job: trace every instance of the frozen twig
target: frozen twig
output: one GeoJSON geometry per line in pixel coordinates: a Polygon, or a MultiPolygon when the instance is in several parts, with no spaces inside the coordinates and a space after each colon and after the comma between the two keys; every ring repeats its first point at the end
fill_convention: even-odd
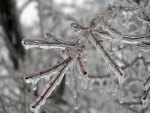
{"type": "Polygon", "coordinates": [[[80,44],[78,43],[76,43],[67,41],[60,39],[56,38],[54,35],[47,33],[45,33],[45,37],[49,39],[52,39],[54,42],[62,44],[61,43],[63,44],[75,46],[80,44]]]}
{"type": "Polygon", "coordinates": [[[111,32],[116,34],[122,36],[122,33],[115,28],[108,22],[106,18],[102,17],[104,18],[102,19],[105,26],[108,27],[108,28],[111,32]]]}
{"type": "Polygon", "coordinates": [[[118,11],[123,12],[121,11],[129,12],[133,12],[138,10],[140,8],[133,7],[123,6],[120,4],[116,4],[118,5],[114,4],[110,5],[109,3],[109,6],[106,8],[99,14],[95,17],[94,17],[90,23],[90,28],[91,28],[95,27],[96,23],[99,23],[102,19],[103,17],[107,15],[110,11],[112,12],[116,11],[120,12],[118,11]]]}
{"type": "Polygon", "coordinates": [[[83,75],[87,75],[87,70],[85,66],[85,64],[82,58],[80,56],[78,57],[77,58],[78,65],[80,70],[83,75]]]}
{"type": "Polygon", "coordinates": [[[84,27],[76,23],[71,23],[71,27],[76,31],[81,31],[87,29],[87,27],[84,27]]]}
{"type": "Polygon", "coordinates": [[[49,49],[55,49],[53,48],[57,49],[55,48],[61,49],[65,49],[67,47],[71,47],[75,46],[75,45],[63,43],[57,42],[47,40],[37,39],[39,40],[25,39],[22,41],[22,43],[26,49],[32,48],[36,48],[49,49]]]}
{"type": "MultiPolygon", "coordinates": [[[[124,74],[122,69],[110,55],[108,51],[104,48],[103,43],[105,37],[111,39],[112,41],[114,36],[120,36],[120,39],[116,39],[130,44],[136,44],[138,48],[149,49],[150,45],[150,42],[143,42],[149,40],[150,34],[141,35],[135,36],[137,35],[125,35],[109,23],[106,18],[104,18],[111,11],[113,13],[125,12],[126,13],[130,12],[139,11],[139,8],[135,7],[129,7],[123,6],[119,4],[112,4],[101,12],[98,16],[94,17],[90,22],[88,27],[85,27],[76,23],[72,23],[71,26],[74,30],[80,33],[80,38],[77,42],[66,41],[62,39],[57,38],[53,35],[48,33],[45,34],[46,39],[31,40],[33,39],[23,39],[22,44],[27,48],[34,48],[53,49],[57,48],[60,49],[64,49],[62,50],[68,57],[68,58],[57,64],[49,68],[42,70],[42,71],[31,74],[30,74],[25,77],[26,81],[35,83],[33,81],[49,75],[51,76],[52,73],[56,73],[58,75],[53,75],[49,81],[49,83],[43,93],[36,100],[31,106],[31,110],[34,111],[40,107],[41,105],[45,103],[46,98],[50,95],[57,85],[59,85],[65,73],[69,67],[69,65],[71,62],[76,60],[77,64],[82,75],[86,75],[88,76],[83,76],[82,87],[87,88],[88,79],[97,79],[110,78],[110,75],[98,77],[93,77],[89,75],[87,75],[88,72],[86,68],[87,46],[88,40],[90,40],[97,49],[102,55],[104,59],[105,59],[109,66],[119,78],[120,89],[122,90],[123,88],[123,79],[122,79],[124,74]],[[99,24],[103,21],[104,26],[99,24]],[[97,29],[97,25],[100,25],[98,27],[97,29]]],[[[140,14],[139,17],[145,20],[149,20],[147,16],[143,14],[140,14]]],[[[74,96],[76,99],[76,87],[74,92],[74,96]]],[[[148,93],[145,93],[144,100],[146,96],[147,97],[148,93]]],[[[147,91],[148,92],[150,88],[149,85],[148,86],[147,91]]],[[[147,85],[148,83],[146,81],[145,85],[147,85]]],[[[76,79],[75,75],[73,79],[76,79]]],[[[121,95],[122,97],[122,92],[121,95]]]]}
{"type": "Polygon", "coordinates": [[[44,77],[49,74],[52,73],[56,72],[57,70],[58,69],[62,66],[66,64],[68,61],[69,60],[71,59],[69,58],[66,59],[59,63],[47,69],[42,70],[42,71],[31,74],[27,75],[25,78],[26,81],[29,82],[30,82],[34,79],[36,79],[44,77]]]}
{"type": "Polygon", "coordinates": [[[146,15],[144,11],[141,11],[140,14],[137,15],[138,19],[144,22],[149,23],[150,23],[150,18],[146,15]]]}
{"type": "Polygon", "coordinates": [[[137,48],[141,50],[141,51],[148,52],[150,51],[150,42],[146,41],[144,41],[142,42],[137,44],[137,48]]]}
{"type": "Polygon", "coordinates": [[[150,38],[150,34],[145,34],[143,35],[125,35],[122,37],[122,41],[126,43],[133,44],[137,44],[145,40],[149,40],[150,38]]]}
{"type": "Polygon", "coordinates": [[[40,106],[45,103],[47,97],[50,95],[57,85],[59,85],[63,77],[65,72],[67,71],[68,67],[71,62],[72,58],[69,57],[67,63],[66,61],[67,64],[59,71],[57,76],[50,80],[49,84],[47,88],[45,90],[36,100],[32,105],[31,103],[31,110],[34,111],[38,109],[39,109],[40,106]]]}
{"type": "Polygon", "coordinates": [[[91,41],[98,50],[103,56],[106,61],[113,70],[119,77],[123,76],[123,71],[122,70],[111,57],[107,51],[106,51],[102,45],[102,44],[99,40],[94,37],[90,38],[91,41]]]}
{"type": "Polygon", "coordinates": [[[144,86],[146,90],[150,87],[150,75],[146,80],[144,84],[144,86]]]}
{"type": "Polygon", "coordinates": [[[150,88],[149,86],[145,93],[143,97],[142,98],[143,107],[147,107],[148,101],[148,97],[150,89],[150,88]]]}

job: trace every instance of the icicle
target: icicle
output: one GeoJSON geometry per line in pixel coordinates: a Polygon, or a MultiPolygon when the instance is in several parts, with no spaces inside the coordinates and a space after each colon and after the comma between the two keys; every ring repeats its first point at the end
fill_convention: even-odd
{"type": "Polygon", "coordinates": [[[68,85],[70,84],[70,78],[69,71],[67,71],[65,75],[65,84],[68,85]]]}
{"type": "Polygon", "coordinates": [[[45,77],[46,85],[47,86],[48,86],[51,75],[52,74],[48,75],[45,77]]]}
{"type": "Polygon", "coordinates": [[[139,53],[138,51],[138,57],[142,57],[143,53],[141,50],[139,53]]]}
{"type": "Polygon", "coordinates": [[[115,82],[115,80],[117,76],[113,75],[112,80],[112,95],[115,96],[117,92],[117,88],[115,82]]]}
{"type": "Polygon", "coordinates": [[[37,88],[37,84],[38,80],[33,80],[32,83],[32,89],[35,91],[37,88]]]}
{"type": "Polygon", "coordinates": [[[119,95],[120,99],[119,98],[121,104],[122,103],[124,102],[124,98],[123,85],[123,76],[121,76],[120,78],[119,76],[119,80],[120,90],[120,97],[119,95]]]}
{"type": "Polygon", "coordinates": [[[75,98],[74,99],[74,108],[76,111],[79,107],[79,105],[77,97],[75,98]]]}
{"type": "Polygon", "coordinates": [[[115,50],[116,52],[118,48],[117,45],[112,43],[112,49],[113,53],[115,50]]]}
{"type": "Polygon", "coordinates": [[[73,91],[73,95],[75,99],[77,96],[77,92],[75,88],[73,91]]]}
{"type": "Polygon", "coordinates": [[[124,102],[124,96],[123,89],[120,89],[120,95],[119,98],[120,96],[119,100],[121,104],[122,103],[124,102]]]}
{"type": "Polygon", "coordinates": [[[112,93],[113,96],[115,96],[117,92],[117,88],[114,88],[114,89],[112,93]]]}
{"type": "Polygon", "coordinates": [[[88,52],[87,54],[87,49],[83,51],[82,56],[84,62],[86,63],[87,61],[87,56],[88,52]]]}
{"type": "Polygon", "coordinates": [[[143,30],[146,30],[147,26],[147,23],[145,22],[143,22],[143,30]]]}
{"type": "Polygon", "coordinates": [[[102,93],[102,87],[103,89],[102,81],[103,80],[99,80],[99,93],[102,93]]]}
{"type": "Polygon", "coordinates": [[[83,77],[82,84],[83,89],[87,89],[88,85],[88,78],[83,77]]]}
{"type": "Polygon", "coordinates": [[[123,76],[119,76],[119,84],[121,88],[123,85],[123,76]]]}
{"type": "Polygon", "coordinates": [[[123,44],[122,40],[119,40],[118,43],[119,47],[122,48],[123,48],[124,44],[123,44]]]}
{"type": "Polygon", "coordinates": [[[146,99],[142,97],[142,101],[143,107],[147,107],[148,103],[148,99],[146,97],[146,99]]]}
{"type": "Polygon", "coordinates": [[[93,90],[93,86],[94,80],[90,80],[89,83],[89,90],[92,91],[93,90]]]}

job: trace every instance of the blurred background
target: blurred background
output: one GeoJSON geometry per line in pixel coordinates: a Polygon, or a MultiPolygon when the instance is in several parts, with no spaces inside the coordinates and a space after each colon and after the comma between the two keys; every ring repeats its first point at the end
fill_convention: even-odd
{"type": "MultiPolygon", "coordinates": [[[[45,79],[41,80],[37,85],[37,91],[32,91],[32,85],[25,82],[23,77],[27,74],[35,72],[56,64],[57,62],[62,60],[60,51],[56,50],[33,49],[29,50],[25,50],[21,43],[21,40],[26,38],[35,39],[39,39],[44,38],[44,33],[51,33],[58,38],[69,40],[75,40],[80,36],[72,30],[70,25],[73,21],[84,26],[88,26],[89,21],[104,8],[116,1],[121,3],[122,5],[135,7],[140,6],[144,7],[144,10],[147,15],[150,15],[150,0],[75,0],[1,0],[0,3],[0,113],[31,113],[30,109],[30,105],[39,95],[45,87],[45,79]]],[[[75,99],[73,95],[74,87],[71,83],[67,85],[65,83],[65,76],[61,83],[40,109],[39,113],[149,113],[148,107],[143,108],[141,98],[144,93],[143,84],[145,80],[149,75],[150,67],[150,57],[149,53],[142,53],[133,45],[118,43],[117,41],[105,40],[105,46],[113,58],[118,62],[119,66],[123,69],[125,74],[124,81],[124,103],[119,103],[119,97],[118,78],[112,78],[113,73],[103,58],[89,42],[87,60],[87,66],[91,79],[88,84],[88,88],[84,90],[81,86],[83,81],[79,79],[75,80],[78,83],[76,87],[77,93],[77,98],[75,99]],[[77,107],[78,105],[78,109],[73,109],[77,107]]],[[[144,34],[149,33],[150,28],[149,24],[139,21],[135,15],[129,14],[119,13],[115,16],[113,15],[106,17],[111,24],[121,31],[127,34],[144,34]]],[[[69,79],[71,80],[71,73],[66,73],[70,75],[69,79]]],[[[80,74],[79,73],[76,69],[76,74],[80,74]]]]}

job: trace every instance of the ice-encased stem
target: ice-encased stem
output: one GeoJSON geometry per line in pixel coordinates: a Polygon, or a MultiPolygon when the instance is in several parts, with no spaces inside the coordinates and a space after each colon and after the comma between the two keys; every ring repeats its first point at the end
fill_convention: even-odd
{"type": "Polygon", "coordinates": [[[150,34],[144,34],[142,35],[125,35],[122,37],[122,41],[126,43],[133,44],[137,44],[145,40],[149,40],[150,38],[150,34]]]}
{"type": "Polygon", "coordinates": [[[39,39],[36,40],[32,39],[24,39],[22,42],[22,44],[26,49],[35,48],[50,49],[65,49],[67,47],[73,47],[77,45],[70,43],[72,44],[57,42],[51,41],[39,39]]]}
{"type": "Polygon", "coordinates": [[[69,57],[66,63],[67,63],[59,72],[57,76],[55,77],[50,81],[48,86],[42,94],[36,99],[34,103],[32,103],[30,107],[32,111],[37,110],[35,109],[39,109],[43,102],[45,102],[47,97],[49,96],[58,84],[57,82],[61,83],[59,82],[61,81],[63,77],[65,72],[67,71],[68,67],[70,64],[72,60],[73,59],[69,57]]]}
{"type": "Polygon", "coordinates": [[[66,64],[68,62],[69,58],[66,59],[59,63],[53,66],[43,70],[42,71],[27,75],[25,78],[26,82],[30,83],[31,81],[32,83],[32,80],[41,78],[47,76],[49,75],[47,74],[49,74],[53,75],[51,74],[56,73],[57,69],[58,69],[62,66],[66,64]]]}
{"type": "Polygon", "coordinates": [[[142,41],[144,42],[141,42],[136,45],[138,49],[144,52],[149,52],[150,50],[150,42],[146,41],[142,41]]]}
{"type": "Polygon", "coordinates": [[[148,89],[150,86],[150,76],[146,79],[146,83],[145,81],[144,86],[145,90],[149,90],[148,89]]]}
{"type": "Polygon", "coordinates": [[[147,107],[148,103],[148,97],[147,99],[148,95],[149,92],[150,88],[150,86],[146,91],[143,97],[142,98],[143,107],[147,107]]]}
{"type": "Polygon", "coordinates": [[[75,46],[79,44],[77,43],[71,42],[61,39],[57,38],[53,35],[48,33],[45,33],[45,37],[48,39],[51,39],[55,42],[64,44],[69,45],[75,46]]]}
{"type": "Polygon", "coordinates": [[[122,33],[120,32],[110,24],[107,20],[108,19],[103,18],[103,22],[106,27],[113,33],[119,35],[123,36],[122,35],[122,33]]]}
{"type": "Polygon", "coordinates": [[[91,36],[90,40],[101,54],[102,54],[103,57],[109,65],[110,67],[115,73],[119,78],[123,76],[123,71],[122,70],[111,57],[109,54],[104,48],[101,43],[102,42],[99,42],[96,38],[92,37],[91,36]]]}
{"type": "Polygon", "coordinates": [[[77,57],[78,66],[80,71],[83,75],[87,75],[87,70],[85,66],[85,64],[82,58],[81,57],[77,57]]]}

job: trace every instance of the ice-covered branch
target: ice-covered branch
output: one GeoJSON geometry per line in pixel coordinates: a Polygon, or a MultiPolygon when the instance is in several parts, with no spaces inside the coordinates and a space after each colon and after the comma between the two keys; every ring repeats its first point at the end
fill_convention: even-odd
{"type": "Polygon", "coordinates": [[[141,11],[137,16],[139,20],[144,21],[142,22],[150,23],[150,18],[146,15],[144,11],[141,11]]]}
{"type": "Polygon", "coordinates": [[[24,39],[22,42],[23,46],[27,49],[31,48],[35,48],[50,49],[55,49],[53,48],[58,49],[56,48],[61,49],[65,49],[67,47],[72,47],[76,45],[74,45],[65,43],[53,41],[38,39],[39,40],[28,39],[24,39]]]}
{"type": "Polygon", "coordinates": [[[144,84],[144,86],[146,90],[150,87],[150,75],[146,80],[144,84]]]}
{"type": "Polygon", "coordinates": [[[150,42],[146,41],[144,41],[142,42],[137,44],[137,48],[141,50],[141,51],[148,52],[150,51],[150,42]]]}
{"type": "Polygon", "coordinates": [[[126,43],[133,44],[137,44],[145,40],[149,40],[150,38],[150,34],[145,34],[143,35],[125,35],[122,37],[122,41],[126,43]]]}
{"type": "Polygon", "coordinates": [[[71,23],[72,30],[73,28],[76,32],[81,31],[89,28],[85,27],[84,27],[76,23],[71,23]]]}
{"type": "Polygon", "coordinates": [[[117,64],[114,60],[114,58],[113,60],[107,51],[106,51],[102,45],[102,44],[99,40],[94,37],[91,37],[90,40],[101,54],[103,55],[103,57],[109,65],[115,73],[116,74],[120,77],[124,76],[123,75],[123,71],[122,70],[117,64]]]}
{"type": "Polygon", "coordinates": [[[123,6],[120,4],[115,4],[115,3],[111,5],[109,3],[109,6],[102,11],[99,13],[101,14],[99,14],[95,17],[94,17],[90,23],[90,28],[91,28],[95,27],[96,23],[99,23],[102,19],[103,17],[107,15],[110,11],[113,13],[116,11],[119,12],[123,12],[123,11],[127,13],[129,12],[133,12],[139,10],[139,8],[137,7],[133,7],[123,6]]]}
{"type": "Polygon", "coordinates": [[[59,85],[61,81],[64,76],[65,72],[67,71],[68,67],[70,64],[72,60],[73,59],[69,57],[66,63],[67,63],[58,73],[56,77],[53,77],[53,79],[51,79],[47,87],[43,93],[37,98],[33,104],[31,104],[31,110],[34,111],[38,109],[39,109],[39,107],[45,103],[47,97],[50,95],[57,85],[59,85]]]}
{"type": "Polygon", "coordinates": [[[115,34],[123,36],[122,35],[122,33],[115,28],[108,22],[106,18],[103,17],[102,19],[104,24],[111,32],[115,34]]]}
{"type": "Polygon", "coordinates": [[[69,60],[71,59],[69,58],[66,59],[59,63],[53,66],[43,70],[42,71],[27,75],[25,78],[26,82],[30,83],[31,82],[33,81],[31,80],[38,79],[45,77],[47,75],[48,77],[48,74],[51,74],[56,72],[57,70],[58,69],[62,66],[66,64],[68,61],[69,60]]]}
{"type": "Polygon", "coordinates": [[[147,107],[148,103],[148,97],[150,89],[150,88],[149,86],[145,93],[143,97],[142,98],[142,102],[144,107],[147,107]]]}
{"type": "Polygon", "coordinates": [[[83,75],[87,75],[87,70],[85,66],[84,60],[79,56],[80,57],[77,57],[78,66],[80,70],[83,75]]]}
{"type": "Polygon", "coordinates": [[[49,41],[52,39],[54,42],[58,43],[67,44],[65,45],[76,46],[80,44],[78,43],[76,43],[67,41],[57,38],[53,35],[48,33],[45,33],[45,37],[50,40],[49,41]]]}

